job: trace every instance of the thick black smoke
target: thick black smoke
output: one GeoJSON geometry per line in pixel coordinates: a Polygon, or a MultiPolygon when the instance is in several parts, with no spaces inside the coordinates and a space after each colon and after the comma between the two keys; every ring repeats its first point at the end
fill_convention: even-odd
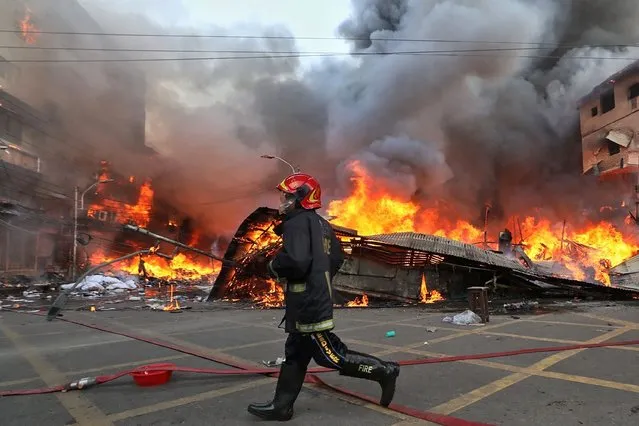
{"type": "Polygon", "coordinates": [[[409,193],[421,193],[426,204],[441,199],[454,203],[461,217],[481,219],[485,202],[493,206],[492,212],[504,217],[529,212],[541,207],[557,216],[574,220],[579,211],[606,202],[607,190],[582,175],[577,101],[608,76],[631,62],[617,58],[634,56],[625,48],[603,46],[635,43],[639,32],[634,22],[639,15],[639,4],[628,1],[615,2],[614,8],[604,1],[525,0],[466,1],[462,0],[412,1],[353,0],[353,17],[339,28],[344,36],[372,41],[354,41],[355,50],[362,52],[471,50],[447,56],[432,54],[398,56],[364,57],[353,75],[357,76],[358,94],[344,110],[353,111],[353,117],[347,117],[336,123],[334,132],[357,146],[361,150],[351,156],[370,165],[371,171],[384,177],[394,173],[398,181],[406,182],[406,168],[412,171],[415,185],[404,185],[409,193]],[[425,162],[420,155],[411,155],[407,145],[419,141],[425,151],[437,150],[441,155],[430,155],[425,162]],[[424,169],[435,171],[435,178],[450,177],[445,184],[432,187],[433,175],[424,175],[424,169]],[[380,141],[393,149],[379,150],[380,141]],[[428,42],[411,42],[405,40],[432,40],[428,42]],[[395,137],[405,135],[403,142],[395,137]]]}
{"type": "MultiPolygon", "coordinates": [[[[634,56],[628,49],[598,45],[634,43],[638,38],[639,5],[632,1],[573,0],[352,0],[352,13],[336,30],[337,35],[351,39],[354,53],[414,52],[419,54],[359,56],[343,60],[331,58],[303,72],[298,58],[228,59],[144,62],[25,64],[20,68],[34,70],[27,84],[28,97],[60,117],[59,122],[74,148],[52,156],[75,158],[78,164],[107,157],[126,173],[153,177],[157,191],[212,231],[231,231],[256,204],[273,201],[271,189],[287,171],[286,166],[258,158],[262,154],[279,154],[319,177],[328,196],[343,196],[349,188],[341,184],[350,160],[358,159],[385,184],[407,198],[421,198],[425,205],[444,200],[464,219],[479,218],[487,201],[502,217],[543,207],[563,218],[604,199],[592,182],[582,176],[576,102],[598,83],[630,62],[617,59],[634,56]],[[160,154],[150,162],[139,144],[147,142],[160,154]],[[140,104],[146,105],[145,117],[139,117],[140,104]]],[[[176,50],[181,52],[1,51],[7,59],[108,59],[234,57],[246,55],[245,51],[296,52],[295,40],[284,38],[244,39],[230,38],[65,36],[41,34],[36,46],[176,50]],[[234,51],[225,54],[187,50],[234,51]]],[[[113,33],[291,35],[285,28],[248,26],[230,28],[162,26],[144,17],[121,13],[116,5],[91,13],[102,28],[95,29],[75,0],[37,0],[27,2],[39,29],[54,31],[103,31],[113,33]]],[[[164,1],[164,7],[177,17],[189,10],[181,1],[164,1]]],[[[25,12],[22,2],[13,2],[12,16],[25,12]]],[[[59,168],[68,176],[69,162],[62,160],[59,168]]],[[[84,170],[73,179],[87,178],[84,170]]],[[[3,45],[11,35],[2,34],[3,45]]]]}

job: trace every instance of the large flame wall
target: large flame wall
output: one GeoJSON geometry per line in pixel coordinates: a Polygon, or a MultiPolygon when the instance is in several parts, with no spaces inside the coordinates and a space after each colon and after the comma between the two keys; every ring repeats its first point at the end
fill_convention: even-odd
{"type": "MultiPolygon", "coordinates": [[[[361,235],[371,235],[396,232],[416,232],[434,235],[472,244],[481,243],[484,237],[484,231],[464,220],[457,220],[446,217],[437,209],[422,206],[416,202],[403,200],[393,194],[378,189],[372,177],[359,162],[351,162],[350,168],[353,187],[352,192],[347,198],[330,202],[327,211],[331,216],[335,216],[334,224],[358,230],[361,235]]],[[[630,228],[625,232],[607,222],[590,223],[578,227],[566,226],[562,223],[554,223],[548,218],[527,216],[518,224],[524,249],[533,260],[552,260],[561,262],[569,268],[575,279],[585,280],[589,268],[594,269],[596,279],[609,286],[608,268],[624,261],[639,251],[639,240],[636,235],[636,227],[630,228]]]]}

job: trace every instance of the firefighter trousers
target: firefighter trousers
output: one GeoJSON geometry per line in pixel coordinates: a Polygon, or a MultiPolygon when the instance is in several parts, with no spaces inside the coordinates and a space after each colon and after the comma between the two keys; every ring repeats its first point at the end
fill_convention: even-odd
{"type": "Polygon", "coordinates": [[[308,334],[289,333],[285,346],[285,359],[305,369],[312,359],[319,365],[328,368],[341,370],[345,364],[348,347],[340,340],[338,336],[329,331],[325,331],[308,334]]]}

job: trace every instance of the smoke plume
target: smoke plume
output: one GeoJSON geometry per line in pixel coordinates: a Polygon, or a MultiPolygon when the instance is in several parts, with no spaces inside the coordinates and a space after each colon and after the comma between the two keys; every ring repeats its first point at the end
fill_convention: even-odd
{"type": "MultiPolygon", "coordinates": [[[[441,200],[454,204],[461,218],[481,217],[486,201],[503,217],[543,206],[560,218],[580,210],[601,193],[582,173],[576,102],[606,77],[629,63],[630,49],[600,45],[633,43],[638,34],[639,5],[634,1],[616,1],[614,8],[595,0],[352,0],[352,11],[335,33],[351,40],[354,57],[342,60],[332,58],[303,71],[298,57],[269,58],[267,53],[298,51],[294,38],[120,37],[40,34],[37,46],[69,46],[104,49],[134,49],[138,52],[33,50],[7,52],[6,59],[106,59],[238,57],[249,51],[264,52],[264,59],[234,59],[88,63],[34,63],[21,66],[34,71],[25,96],[55,116],[72,149],[50,155],[66,179],[69,171],[65,156],[79,172],[72,178],[78,181],[98,158],[107,158],[125,173],[151,176],[158,193],[212,232],[232,232],[245,215],[259,204],[274,202],[271,189],[288,170],[283,165],[258,158],[262,154],[278,154],[319,177],[328,196],[339,197],[348,193],[347,164],[358,159],[386,186],[409,198],[419,197],[424,204],[441,200]],[[158,153],[151,160],[143,147],[146,120],[146,143],[158,153]],[[185,52],[223,50],[230,53],[185,52]],[[146,105],[145,116],[140,116],[140,104],[146,105]],[[139,52],[143,49],[181,52],[139,52]]],[[[291,36],[286,28],[255,25],[229,28],[162,25],[142,16],[120,13],[116,3],[93,14],[102,29],[91,26],[74,0],[28,2],[35,24],[44,31],[162,34],[249,34],[273,36],[291,36]]],[[[187,6],[177,1],[165,1],[167,9],[174,16],[187,15],[187,6]]],[[[16,1],[11,16],[24,12],[24,5],[16,1]]]]}

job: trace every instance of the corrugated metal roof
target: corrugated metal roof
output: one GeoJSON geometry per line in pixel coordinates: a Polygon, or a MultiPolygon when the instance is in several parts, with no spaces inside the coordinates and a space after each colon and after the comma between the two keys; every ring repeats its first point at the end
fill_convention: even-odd
{"type": "Polygon", "coordinates": [[[626,274],[639,273],[639,254],[625,261],[611,269],[610,272],[613,274],[626,274]]]}
{"type": "Polygon", "coordinates": [[[625,274],[619,275],[611,275],[611,281],[612,285],[618,287],[629,290],[635,291],[639,291],[639,271],[634,273],[625,274]]]}
{"type": "Polygon", "coordinates": [[[365,237],[368,239],[405,248],[426,252],[466,259],[489,265],[497,266],[522,271],[528,271],[525,267],[515,259],[509,258],[500,254],[485,250],[470,244],[459,242],[445,238],[436,236],[409,232],[397,233],[374,235],[365,237]]]}

